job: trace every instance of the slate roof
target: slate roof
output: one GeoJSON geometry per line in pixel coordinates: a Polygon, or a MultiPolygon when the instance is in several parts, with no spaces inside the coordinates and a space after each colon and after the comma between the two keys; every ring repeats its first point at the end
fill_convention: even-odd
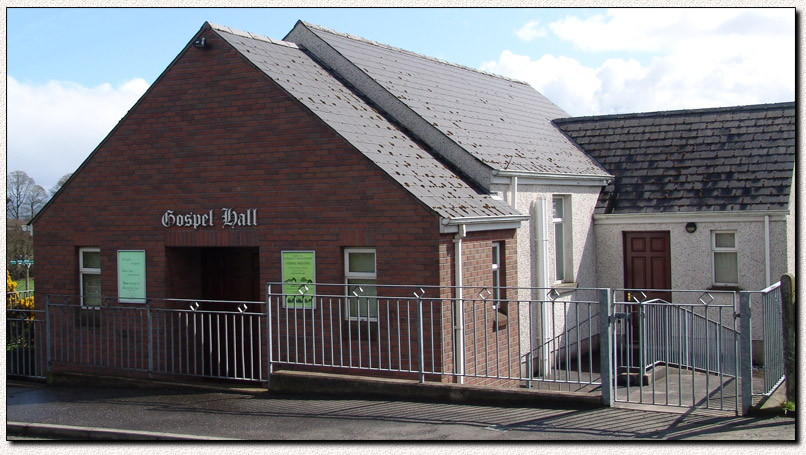
{"type": "Polygon", "coordinates": [[[551,124],[551,120],[569,115],[526,83],[505,78],[330,30],[300,21],[300,24],[315,34],[368,75],[448,138],[491,168],[547,174],[609,176],[606,172],[580,150],[551,124]]]}
{"type": "Polygon", "coordinates": [[[297,45],[216,25],[210,24],[213,30],[260,70],[327,124],[411,194],[441,217],[448,219],[475,217],[524,217],[507,204],[473,188],[356,94],[322,67],[297,45]]]}
{"type": "Polygon", "coordinates": [[[596,213],[640,213],[763,210],[784,210],[788,209],[795,159],[796,118],[794,102],[776,104],[557,119],[554,123],[613,175],[616,179],[602,192],[596,213]]]}

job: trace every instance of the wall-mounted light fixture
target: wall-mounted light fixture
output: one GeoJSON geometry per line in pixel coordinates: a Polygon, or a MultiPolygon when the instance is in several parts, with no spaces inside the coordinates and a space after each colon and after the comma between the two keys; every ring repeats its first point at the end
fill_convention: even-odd
{"type": "Polygon", "coordinates": [[[207,47],[206,40],[206,38],[202,37],[197,39],[192,43],[195,48],[202,49],[207,47]]]}
{"type": "Polygon", "coordinates": [[[685,226],[685,228],[686,232],[690,233],[694,233],[697,229],[697,227],[696,223],[692,222],[688,222],[685,226]]]}

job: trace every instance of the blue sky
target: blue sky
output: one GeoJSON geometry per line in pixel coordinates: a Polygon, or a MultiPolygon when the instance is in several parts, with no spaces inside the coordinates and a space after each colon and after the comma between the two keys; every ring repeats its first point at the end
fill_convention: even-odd
{"type": "Polygon", "coordinates": [[[794,9],[624,9],[470,9],[282,8],[260,9],[232,8],[145,9],[107,8],[8,8],[6,17],[7,37],[7,171],[24,170],[47,190],[64,174],[74,171],[190,40],[206,20],[281,40],[298,19],[419,53],[528,82],[571,115],[589,115],[792,101],[795,96],[795,40],[794,9]]]}
{"type": "MultiPolygon", "coordinates": [[[[530,20],[553,21],[571,14],[587,18],[604,10],[592,9],[524,9],[502,8],[468,9],[434,8],[425,9],[393,8],[104,8],[83,9],[20,8],[8,10],[8,72],[19,81],[41,83],[51,80],[66,80],[90,86],[106,83],[119,84],[138,76],[151,83],[206,21],[279,39],[287,35],[297,19],[475,68],[487,61],[496,59],[504,47],[522,55],[536,45],[516,39],[516,29],[530,20]]],[[[549,36],[541,45],[563,54],[572,52],[570,44],[549,36]]],[[[602,56],[587,52],[578,52],[591,65],[602,56]]]]}

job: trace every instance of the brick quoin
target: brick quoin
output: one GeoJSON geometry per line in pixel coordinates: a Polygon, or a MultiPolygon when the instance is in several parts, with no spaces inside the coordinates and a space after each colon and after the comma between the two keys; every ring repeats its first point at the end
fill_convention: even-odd
{"type": "MultiPolygon", "coordinates": [[[[41,309],[47,295],[53,301],[79,295],[78,250],[83,247],[101,248],[101,294],[113,297],[117,294],[117,250],[129,249],[146,250],[147,296],[156,301],[167,298],[202,298],[198,261],[205,248],[223,247],[238,248],[233,257],[254,258],[256,284],[244,284],[255,291],[247,297],[260,301],[267,299],[263,283],[281,281],[281,250],[315,250],[317,279],[321,283],[344,282],[343,248],[351,247],[376,248],[378,284],[444,286],[453,284],[453,235],[439,233],[439,218],[334,131],[208,29],[202,31],[210,49],[186,48],[96,149],[36,220],[34,242],[37,253],[37,306],[41,309]],[[214,213],[214,227],[163,227],[160,219],[167,209],[182,213],[214,213]],[[240,211],[257,208],[257,225],[223,229],[219,213],[225,206],[240,211]]],[[[465,240],[465,285],[490,286],[491,242],[505,241],[505,283],[517,284],[515,230],[471,233],[465,240]]],[[[435,341],[427,349],[437,368],[453,369],[449,303],[427,311],[427,336],[435,341]]],[[[75,355],[90,355],[101,333],[75,316],[56,322],[53,343],[80,342],[75,355]]],[[[141,362],[140,355],[114,350],[96,355],[110,361],[126,355],[141,362]]],[[[391,362],[396,366],[410,355],[405,345],[391,362]]],[[[361,362],[390,360],[388,353],[362,358],[361,362]]],[[[345,329],[347,323],[328,313],[336,326],[345,329]]],[[[260,352],[266,352],[265,330],[262,326],[260,352]]],[[[502,335],[489,325],[477,330],[502,335]]],[[[79,357],[64,357],[65,369],[79,357]]],[[[369,347],[369,337],[352,341],[369,347]]],[[[309,315],[324,316],[324,305],[309,315]]],[[[502,345],[482,348],[501,352],[502,345]]],[[[135,320],[131,327],[132,333],[141,326],[135,320]]],[[[435,379],[452,380],[449,375],[435,379]]]]}

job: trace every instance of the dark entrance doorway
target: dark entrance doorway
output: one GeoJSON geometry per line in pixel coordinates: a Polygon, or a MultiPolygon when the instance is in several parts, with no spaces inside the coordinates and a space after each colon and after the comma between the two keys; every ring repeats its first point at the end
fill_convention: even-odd
{"type": "Polygon", "coordinates": [[[167,264],[167,297],[172,298],[222,301],[257,301],[260,297],[259,274],[259,250],[255,247],[209,247],[205,248],[187,247],[166,248],[167,264]]]}
{"type": "Polygon", "coordinates": [[[260,319],[265,307],[258,304],[242,302],[256,302],[260,298],[259,275],[259,249],[255,247],[172,247],[166,249],[167,265],[167,296],[171,299],[183,299],[167,301],[166,305],[186,311],[166,324],[166,339],[183,341],[166,346],[165,358],[184,359],[184,364],[171,365],[171,369],[183,369],[191,374],[208,377],[238,379],[254,379],[261,374],[261,335],[260,319]],[[187,299],[194,300],[189,312],[187,299]]]}

